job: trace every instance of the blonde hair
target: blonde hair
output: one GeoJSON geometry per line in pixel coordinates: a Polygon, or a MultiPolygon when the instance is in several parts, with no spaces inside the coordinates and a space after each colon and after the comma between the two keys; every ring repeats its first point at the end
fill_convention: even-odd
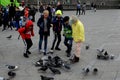
{"type": "Polygon", "coordinates": [[[43,13],[44,14],[49,14],[49,11],[48,10],[44,10],[43,13]]]}
{"type": "Polygon", "coordinates": [[[73,24],[77,22],[78,20],[77,16],[72,15],[70,19],[70,23],[73,24]]]}

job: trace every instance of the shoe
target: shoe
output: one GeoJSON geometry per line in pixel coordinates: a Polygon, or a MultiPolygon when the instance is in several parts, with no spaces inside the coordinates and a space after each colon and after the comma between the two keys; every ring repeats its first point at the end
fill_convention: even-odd
{"type": "Polygon", "coordinates": [[[31,54],[31,52],[29,51],[26,52],[29,54],[31,54]]]}
{"type": "Polygon", "coordinates": [[[45,53],[44,51],[44,55],[47,55],[46,51],[45,53]]]}
{"type": "Polygon", "coordinates": [[[59,48],[55,48],[55,50],[61,51],[61,49],[59,48]]]}
{"type": "Polygon", "coordinates": [[[53,49],[52,50],[51,48],[50,53],[53,53],[53,49]]]}
{"type": "Polygon", "coordinates": [[[44,51],[41,49],[39,49],[39,53],[43,53],[44,51]]]}
{"type": "Polygon", "coordinates": [[[7,29],[2,29],[2,31],[3,31],[7,29]]]}
{"type": "Polygon", "coordinates": [[[67,57],[70,57],[72,55],[69,53],[67,53],[67,57]]]}
{"type": "Polygon", "coordinates": [[[22,55],[26,58],[30,58],[29,57],[27,53],[25,53],[22,55]]]}
{"type": "Polygon", "coordinates": [[[73,63],[75,63],[79,62],[79,57],[74,56],[74,58],[72,59],[68,59],[73,63]]]}

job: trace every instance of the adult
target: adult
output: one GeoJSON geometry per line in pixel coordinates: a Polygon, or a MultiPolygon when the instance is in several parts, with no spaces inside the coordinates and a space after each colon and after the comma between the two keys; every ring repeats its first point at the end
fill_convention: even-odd
{"type": "Polygon", "coordinates": [[[85,16],[86,8],[86,3],[83,3],[82,8],[82,14],[81,12],[82,16],[84,14],[85,16]]]}
{"type": "Polygon", "coordinates": [[[48,37],[50,34],[51,20],[49,17],[49,11],[48,10],[44,10],[43,13],[43,14],[39,19],[37,23],[37,25],[39,28],[39,37],[40,35],[39,42],[39,50],[41,53],[42,45],[43,39],[44,41],[44,51],[43,52],[45,56],[47,53],[46,54],[47,50],[47,45],[48,37]]]}
{"type": "Polygon", "coordinates": [[[13,4],[13,2],[9,8],[9,20],[12,21],[14,17],[16,12],[15,7],[13,4]]]}
{"type": "Polygon", "coordinates": [[[12,2],[11,5],[8,10],[9,10],[9,27],[12,29],[12,25],[10,25],[10,23],[12,23],[16,13],[16,9],[15,11],[16,6],[15,5],[14,6],[12,2]]]}
{"type": "Polygon", "coordinates": [[[29,17],[32,17],[31,21],[32,20],[34,22],[35,22],[35,18],[36,10],[34,6],[33,5],[30,9],[29,13],[29,17]]]}
{"type": "Polygon", "coordinates": [[[63,8],[63,7],[61,3],[60,4],[60,0],[57,4],[56,11],[59,10],[61,10],[63,14],[63,8]]]}
{"type": "Polygon", "coordinates": [[[81,13],[81,5],[79,1],[77,4],[77,8],[76,15],[80,15],[81,13]]]}
{"type": "Polygon", "coordinates": [[[44,10],[44,9],[42,2],[39,8],[39,12],[41,13],[41,16],[44,10]]]}
{"type": "Polygon", "coordinates": [[[49,12],[49,16],[52,20],[52,9],[50,5],[49,6],[48,4],[47,9],[49,12]]]}
{"type": "Polygon", "coordinates": [[[75,63],[78,62],[79,62],[80,54],[81,50],[81,46],[82,44],[85,40],[84,29],[84,25],[82,23],[76,16],[72,16],[71,18],[72,28],[72,36],[75,43],[76,48],[75,46],[75,52],[73,58],[70,60],[75,63]]]}
{"type": "Polygon", "coordinates": [[[96,8],[97,6],[94,2],[93,8],[94,6],[94,12],[96,12],[96,8]]]}

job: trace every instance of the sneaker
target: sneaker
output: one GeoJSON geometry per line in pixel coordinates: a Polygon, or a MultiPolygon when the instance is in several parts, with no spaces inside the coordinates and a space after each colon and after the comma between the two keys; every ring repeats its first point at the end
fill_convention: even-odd
{"type": "Polygon", "coordinates": [[[61,49],[59,48],[55,48],[55,50],[61,51],[61,49]]]}
{"type": "Polygon", "coordinates": [[[40,48],[39,53],[43,53],[43,50],[41,49],[40,48]]]}
{"type": "Polygon", "coordinates": [[[52,50],[51,48],[50,53],[53,53],[53,49],[52,50]]]}
{"type": "Polygon", "coordinates": [[[28,54],[24,53],[23,55],[25,58],[29,58],[28,54]]]}

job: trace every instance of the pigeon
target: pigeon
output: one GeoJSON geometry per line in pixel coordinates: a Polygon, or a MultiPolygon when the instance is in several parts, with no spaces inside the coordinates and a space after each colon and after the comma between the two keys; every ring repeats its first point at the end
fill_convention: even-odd
{"type": "Polygon", "coordinates": [[[49,68],[47,66],[43,66],[39,69],[37,70],[39,71],[45,71],[49,68]]]}
{"type": "Polygon", "coordinates": [[[16,75],[16,73],[12,71],[9,71],[8,74],[8,76],[14,78],[16,75]]]}
{"type": "Polygon", "coordinates": [[[89,45],[86,45],[85,49],[86,48],[87,51],[90,47],[89,45]]]}
{"type": "Polygon", "coordinates": [[[63,64],[63,68],[64,67],[69,70],[72,68],[67,64],[63,64]]]}
{"type": "Polygon", "coordinates": [[[93,71],[94,74],[97,74],[98,70],[97,68],[94,68],[93,71]]]}
{"type": "Polygon", "coordinates": [[[86,74],[88,74],[90,71],[90,69],[88,68],[83,68],[83,72],[86,74]]]}
{"type": "Polygon", "coordinates": [[[9,70],[17,70],[18,68],[18,66],[6,65],[9,70]]]}
{"type": "Polygon", "coordinates": [[[9,36],[5,38],[10,39],[12,38],[12,35],[9,36]]]}
{"type": "Polygon", "coordinates": [[[61,72],[59,70],[52,67],[49,67],[50,70],[55,74],[61,74],[61,72]]]}
{"type": "Polygon", "coordinates": [[[54,80],[54,78],[52,77],[48,77],[41,75],[40,74],[41,80],[54,80]]]}
{"type": "Polygon", "coordinates": [[[38,61],[35,63],[35,67],[39,67],[43,65],[42,62],[38,61]]]}

